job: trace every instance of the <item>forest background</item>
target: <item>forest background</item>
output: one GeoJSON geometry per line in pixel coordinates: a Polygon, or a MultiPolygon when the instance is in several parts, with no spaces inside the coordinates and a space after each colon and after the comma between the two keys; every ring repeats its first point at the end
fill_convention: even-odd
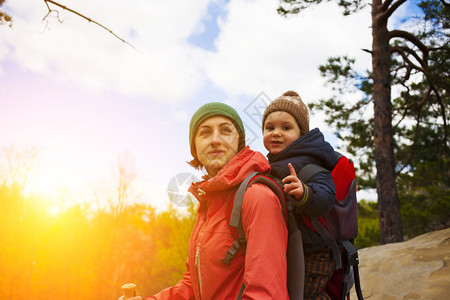
{"type": "MultiPolygon", "coordinates": [[[[172,206],[159,212],[150,204],[132,204],[130,200],[135,196],[134,184],[139,175],[131,158],[125,155],[119,158],[117,166],[113,171],[115,180],[109,188],[106,205],[96,207],[80,203],[60,210],[42,196],[27,193],[27,177],[32,169],[36,149],[7,147],[2,150],[2,156],[7,162],[6,167],[1,170],[0,203],[3,212],[0,218],[0,265],[3,272],[0,276],[0,297],[7,299],[107,299],[116,298],[121,294],[120,284],[131,281],[138,285],[138,294],[149,295],[177,282],[184,273],[188,239],[195,219],[195,205],[190,205],[185,210],[172,206]]],[[[443,85],[439,82],[441,100],[444,104],[444,117],[440,120],[440,110],[434,108],[432,103],[423,110],[429,130],[413,137],[412,147],[400,147],[402,143],[396,144],[397,162],[408,162],[398,168],[396,174],[403,233],[405,240],[421,233],[449,226],[449,210],[448,137],[446,133],[448,126],[448,81],[444,81],[443,85]]],[[[355,244],[360,248],[378,244],[380,239],[378,203],[361,200],[359,204],[359,234],[355,244]]],[[[338,59],[330,59],[329,64],[321,67],[324,76],[352,74],[350,79],[365,78],[354,85],[370,98],[371,93],[370,74],[361,77],[357,74],[349,72],[352,60],[347,58],[348,67],[338,59]]],[[[448,35],[443,51],[431,59],[435,67],[441,67],[442,74],[448,73],[448,35]]],[[[358,183],[362,187],[375,187],[370,167],[360,163],[359,172],[366,168],[369,172],[362,173],[358,183]]],[[[357,149],[370,147],[370,139],[349,140],[346,149],[357,157],[357,149]]],[[[419,81],[406,88],[416,91],[416,95],[426,94],[426,81],[419,81]]],[[[411,140],[411,127],[396,131],[398,141],[411,140]]],[[[427,3],[441,4],[447,20],[442,18],[444,29],[448,30],[448,3],[436,1],[423,1],[427,3]]],[[[93,190],[90,203],[99,202],[104,196],[93,190]]],[[[354,132],[367,137],[365,127],[370,129],[370,125],[362,128],[353,127],[354,132]]],[[[323,101],[311,107],[323,109],[334,105],[323,101]]],[[[348,121],[349,115],[341,114],[341,119],[335,117],[330,122],[348,121]]],[[[430,13],[436,13],[429,7],[422,7],[430,13]]],[[[392,102],[400,104],[402,96],[392,102]]],[[[402,65],[393,63],[398,71],[402,65]]],[[[11,22],[6,16],[2,22],[11,22]]],[[[367,151],[369,160],[374,157],[367,151]]],[[[341,86],[349,86],[338,81],[341,86]]]]}

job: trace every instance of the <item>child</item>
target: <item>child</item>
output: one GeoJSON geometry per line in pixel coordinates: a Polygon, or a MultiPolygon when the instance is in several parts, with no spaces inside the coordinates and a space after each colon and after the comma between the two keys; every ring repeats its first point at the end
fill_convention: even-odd
{"type": "MultiPolygon", "coordinates": [[[[325,141],[322,133],[316,128],[310,131],[308,109],[296,92],[288,91],[276,99],[265,109],[262,122],[263,126],[263,140],[265,148],[269,151],[268,158],[271,168],[271,175],[282,179],[285,184],[285,192],[295,197],[298,211],[309,217],[322,217],[332,209],[335,197],[335,188],[331,173],[320,173],[311,178],[306,185],[296,176],[296,171],[300,171],[305,165],[312,163],[319,165],[331,171],[336,163],[335,152],[331,145],[325,141]]],[[[303,223],[300,213],[297,216],[297,222],[302,234],[305,257],[305,280],[304,299],[330,299],[323,289],[334,271],[335,263],[330,248],[322,238],[303,223]]]]}

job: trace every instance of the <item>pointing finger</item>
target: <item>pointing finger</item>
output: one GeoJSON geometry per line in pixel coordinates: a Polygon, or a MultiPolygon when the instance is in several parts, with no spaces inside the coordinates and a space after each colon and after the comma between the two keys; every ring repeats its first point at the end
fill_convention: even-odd
{"type": "Polygon", "coordinates": [[[294,168],[290,162],[288,165],[290,171],[290,175],[297,176],[296,173],[295,169],[294,168]]]}

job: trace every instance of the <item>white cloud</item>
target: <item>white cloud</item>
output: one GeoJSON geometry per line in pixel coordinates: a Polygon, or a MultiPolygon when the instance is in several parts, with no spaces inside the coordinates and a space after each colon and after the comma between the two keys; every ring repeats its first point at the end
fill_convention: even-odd
{"type": "Polygon", "coordinates": [[[305,10],[302,14],[286,18],[279,16],[276,11],[278,1],[269,0],[251,1],[233,0],[225,4],[221,2],[215,5],[226,5],[226,16],[218,20],[220,31],[215,42],[217,52],[208,52],[187,42],[189,37],[203,30],[202,21],[208,19],[208,5],[213,5],[206,0],[188,1],[127,1],[126,5],[121,1],[64,1],[65,5],[104,25],[136,47],[139,52],[124,44],[100,27],[62,9],[58,9],[63,23],[58,23],[54,14],[47,19],[49,23],[41,22],[48,10],[43,2],[35,1],[16,0],[8,4],[14,18],[14,29],[1,28],[0,35],[5,45],[0,51],[0,60],[10,57],[25,68],[62,80],[74,81],[93,90],[110,90],[128,95],[144,96],[156,101],[179,102],[190,98],[209,81],[231,96],[242,94],[254,96],[262,90],[275,96],[287,89],[297,89],[304,99],[315,99],[326,93],[319,75],[318,66],[325,63],[329,56],[346,54],[360,58],[363,65],[370,63],[370,56],[359,49],[370,47],[369,10],[345,18],[335,4],[327,3],[305,10]]]}
{"type": "Polygon", "coordinates": [[[8,4],[14,18],[13,30],[6,27],[0,29],[0,37],[5,45],[0,52],[0,60],[12,59],[23,67],[53,77],[78,82],[82,85],[95,90],[110,90],[129,95],[143,95],[155,100],[176,102],[192,95],[202,86],[204,79],[199,62],[204,51],[187,43],[188,37],[201,26],[201,21],[207,11],[208,1],[203,0],[193,1],[127,1],[125,7],[123,1],[65,1],[64,5],[107,27],[138,49],[137,51],[126,45],[98,26],[59,8],[60,18],[64,21],[61,25],[52,13],[45,24],[41,22],[47,11],[44,2],[16,0],[8,4]]]}
{"type": "Polygon", "coordinates": [[[225,18],[219,21],[221,31],[216,41],[217,54],[211,55],[208,67],[208,73],[215,84],[231,94],[239,94],[256,95],[260,90],[272,95],[278,95],[288,89],[296,89],[304,99],[312,99],[322,97],[325,93],[319,73],[318,66],[325,63],[328,56],[347,55],[361,59],[362,63],[370,66],[370,56],[359,49],[370,47],[370,13],[366,10],[353,16],[346,17],[342,16],[341,11],[332,3],[325,3],[304,11],[302,14],[286,18],[279,16],[276,11],[278,1],[267,0],[255,1],[237,1],[233,0],[227,5],[228,13],[225,18]]]}
{"type": "Polygon", "coordinates": [[[187,42],[189,37],[203,30],[203,21],[208,19],[208,5],[213,5],[206,0],[188,1],[127,1],[126,5],[121,1],[64,1],[65,5],[104,25],[136,47],[139,52],[124,44],[100,27],[62,9],[58,9],[63,23],[58,23],[54,14],[47,19],[49,23],[41,22],[48,10],[43,2],[35,1],[16,0],[7,4],[14,18],[13,31],[6,27],[1,29],[0,36],[5,43],[0,52],[0,59],[11,58],[27,69],[60,79],[74,81],[93,90],[110,90],[129,95],[144,96],[157,101],[179,102],[190,98],[209,81],[231,96],[242,94],[254,96],[262,90],[275,96],[287,89],[297,89],[304,99],[314,99],[326,93],[317,69],[329,56],[346,54],[360,58],[363,65],[370,64],[370,56],[359,49],[370,47],[369,10],[347,17],[342,16],[341,10],[331,3],[325,3],[306,10],[301,14],[286,19],[276,13],[278,1],[269,0],[251,1],[233,0],[225,4],[220,1],[215,5],[226,5],[227,14],[219,22],[220,31],[215,42],[217,52],[208,52],[187,42]]]}
{"type": "MultiPolygon", "coordinates": [[[[345,17],[335,3],[324,3],[310,8],[297,15],[284,18],[277,14],[278,1],[266,0],[255,1],[249,0],[231,0],[226,7],[227,15],[219,20],[220,31],[215,43],[217,51],[209,56],[206,71],[208,76],[215,85],[225,91],[231,99],[243,94],[248,99],[253,100],[261,91],[274,98],[291,89],[297,91],[306,103],[328,98],[332,96],[330,88],[326,87],[318,69],[319,65],[325,64],[329,57],[347,55],[356,59],[356,68],[360,71],[369,69],[371,64],[371,56],[360,49],[371,47],[370,10],[366,9],[354,15],[345,17]]],[[[316,111],[311,117],[311,128],[318,127],[322,129],[331,143],[337,143],[324,120],[324,113],[316,111]]]]}

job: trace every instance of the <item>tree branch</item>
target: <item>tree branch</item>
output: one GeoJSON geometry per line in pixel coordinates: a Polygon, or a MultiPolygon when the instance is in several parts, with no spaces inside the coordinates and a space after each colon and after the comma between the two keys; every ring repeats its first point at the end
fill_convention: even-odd
{"type": "Polygon", "coordinates": [[[429,55],[428,54],[429,50],[427,46],[426,46],[415,36],[409,32],[408,32],[401,30],[391,30],[393,31],[389,31],[388,37],[390,41],[393,38],[403,38],[417,46],[424,54],[424,58],[429,55]]]}
{"type": "Polygon", "coordinates": [[[134,46],[122,38],[120,37],[111,30],[103,25],[87,17],[80,13],[52,0],[43,0],[45,3],[49,11],[43,19],[44,21],[48,17],[50,13],[54,11],[57,13],[57,17],[60,22],[61,22],[59,18],[59,12],[51,9],[48,3],[50,3],[54,5],[70,12],[82,18],[99,26],[107,31],[118,39],[124,43],[130,45],[133,49],[137,50],[134,46]]]}
{"type": "MultiPolygon", "coordinates": [[[[386,14],[385,13],[386,18],[389,18],[397,8],[407,1],[408,0],[399,0],[395,2],[387,9],[386,14]]],[[[388,2],[387,0],[386,2],[388,2]]],[[[389,2],[391,2],[390,0],[389,2]]]]}
{"type": "Polygon", "coordinates": [[[420,112],[422,108],[428,100],[430,95],[431,95],[432,87],[428,88],[425,94],[423,95],[422,100],[418,103],[414,102],[406,106],[405,109],[409,109],[414,107],[415,105],[416,107],[416,111],[418,111],[420,112]]]}
{"type": "Polygon", "coordinates": [[[410,48],[405,46],[393,46],[395,47],[391,47],[391,53],[395,53],[396,52],[400,54],[405,60],[406,62],[415,68],[425,73],[428,75],[430,75],[426,73],[428,71],[428,65],[426,61],[422,58],[414,51],[410,48]],[[408,56],[406,53],[413,56],[419,63],[422,67],[421,69],[418,69],[418,67],[413,64],[407,57],[408,56]]]}
{"type": "Polygon", "coordinates": [[[446,106],[443,102],[438,92],[434,86],[433,85],[433,90],[436,94],[437,102],[439,103],[441,110],[441,114],[443,119],[444,137],[444,142],[447,146],[448,140],[447,125],[446,110],[446,106]]]}
{"type": "Polygon", "coordinates": [[[380,10],[384,12],[387,11],[393,0],[387,0],[383,2],[380,7],[380,10]]]}
{"type": "Polygon", "coordinates": [[[444,0],[440,0],[440,1],[443,5],[443,6],[448,8],[449,6],[450,8],[450,4],[448,3],[444,0]]]}
{"type": "MultiPolygon", "coordinates": [[[[415,64],[410,60],[402,47],[392,47],[391,50],[391,52],[395,52],[399,54],[403,58],[406,63],[415,69],[421,72],[427,76],[428,77],[432,76],[431,75],[427,69],[426,63],[424,66],[424,62],[421,61],[423,60],[419,60],[419,62],[423,67],[418,66],[415,64]]],[[[407,48],[405,49],[409,50],[411,49],[407,48]]]]}

